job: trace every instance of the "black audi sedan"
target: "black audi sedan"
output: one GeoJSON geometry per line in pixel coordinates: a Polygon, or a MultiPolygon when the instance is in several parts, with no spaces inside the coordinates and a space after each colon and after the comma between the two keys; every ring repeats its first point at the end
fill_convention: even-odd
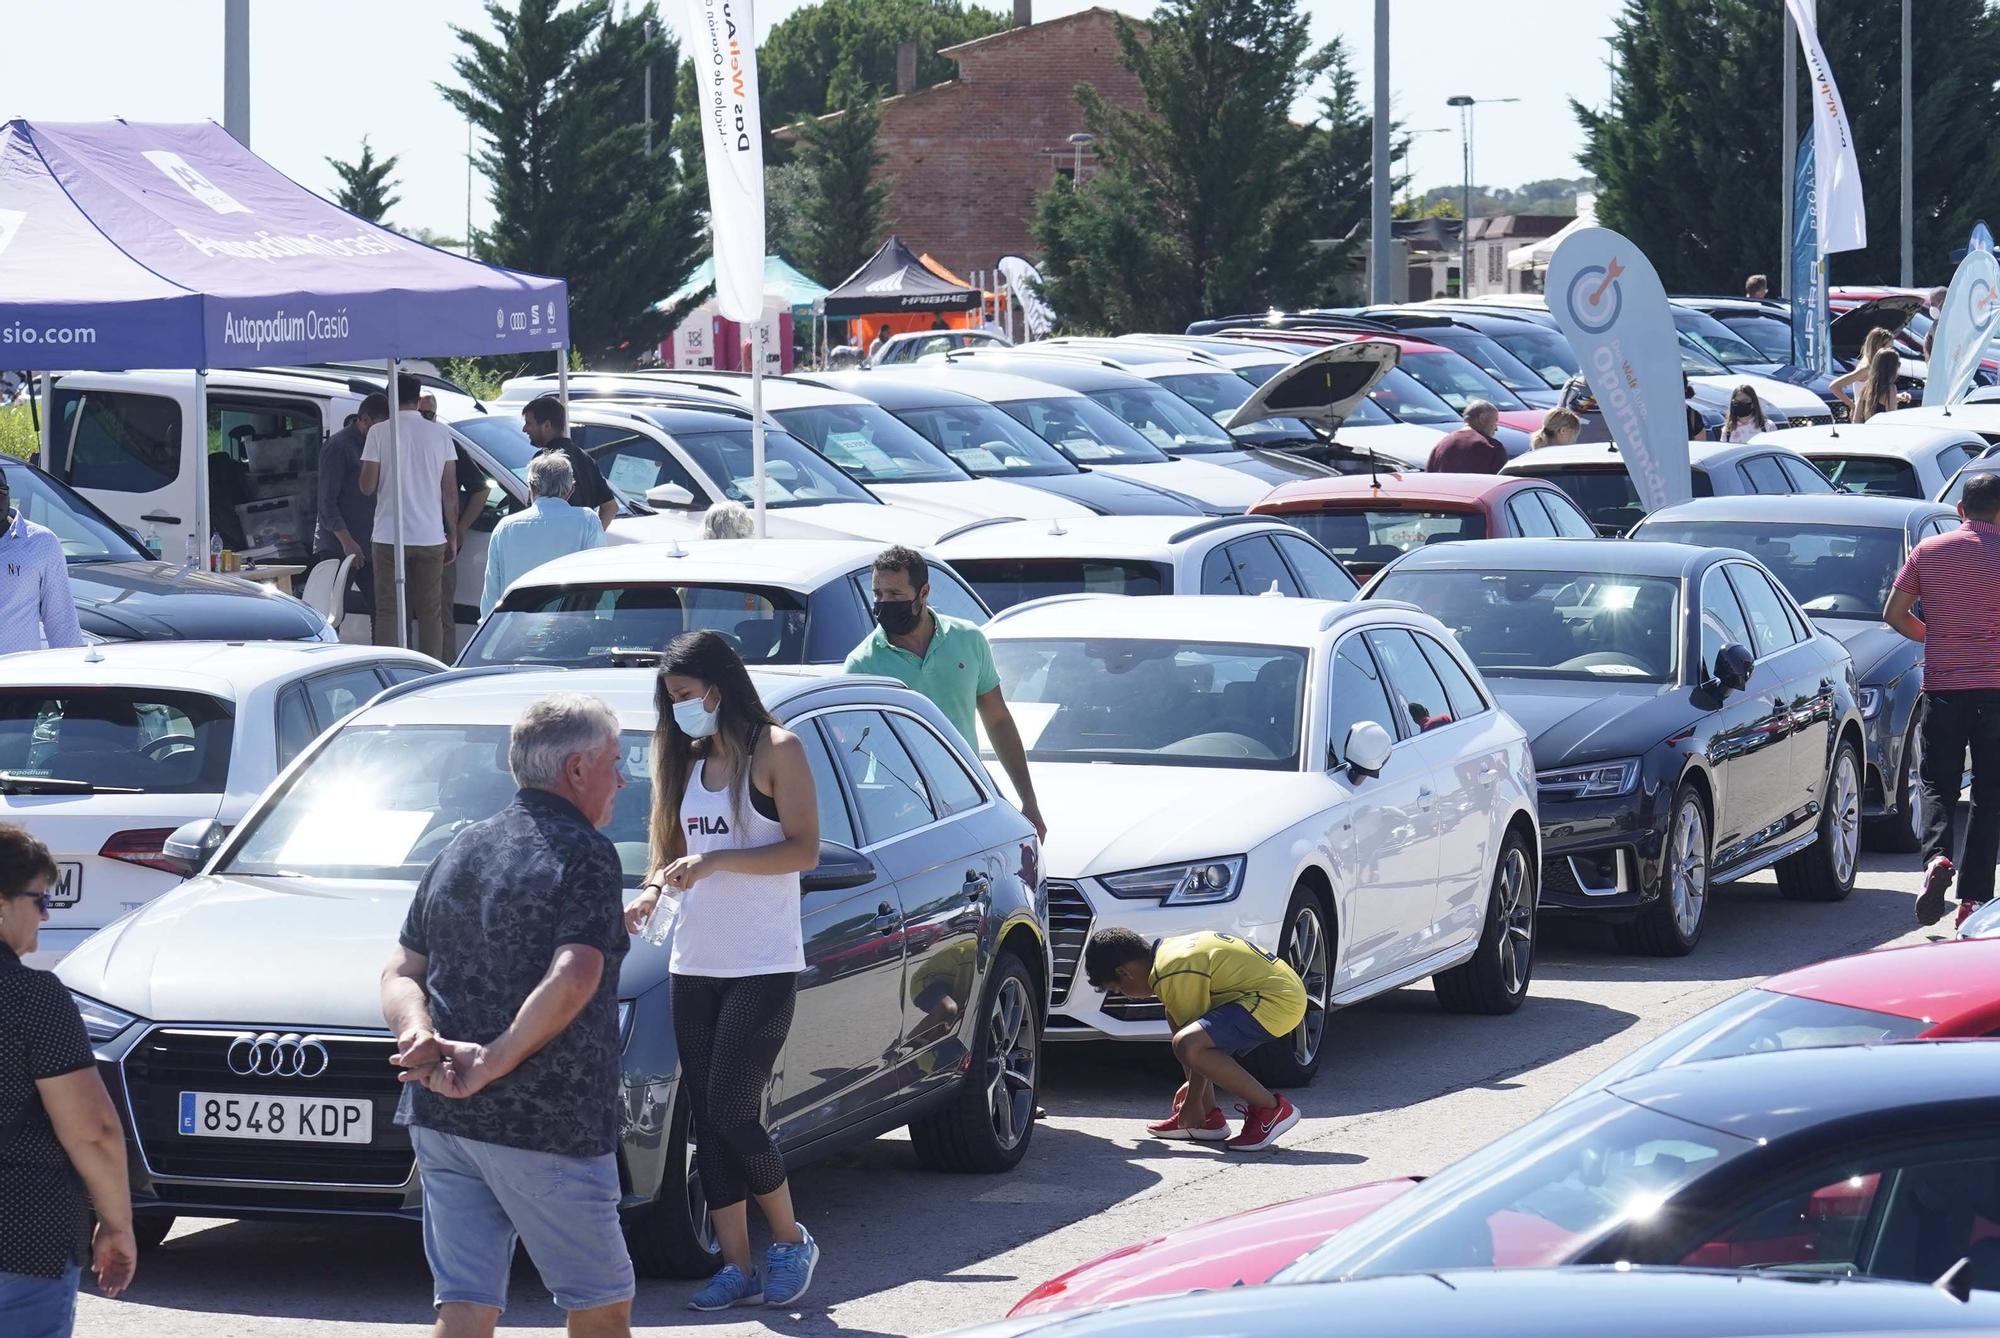
{"type": "Polygon", "coordinates": [[[153,559],[133,536],[85,498],[32,464],[0,456],[0,475],[7,482],[12,508],[32,522],[53,530],[62,545],[80,626],[86,635],[104,641],[145,640],[336,640],[325,618],[304,602],[257,583],[153,559]]]}
{"type": "Polygon", "coordinates": [[[1538,772],[1543,858],[1540,904],[1545,911],[1607,916],[1625,949],[1673,957],[1691,952],[1701,936],[1713,887],[1777,865],[1781,893],[1798,901],[1837,901],[1851,892],[1860,844],[1863,733],[1853,662],[1839,640],[1819,630],[1778,582],[1751,558],[1732,549],[1622,540],[1502,539],[1417,548],[1383,570],[1362,596],[1414,602],[1452,629],[1506,709],[1526,728],[1538,772]]]}
{"type": "Polygon", "coordinates": [[[1921,742],[1916,711],[1923,685],[1923,648],[1881,621],[1891,584],[1917,541],[1959,527],[1960,520],[1953,508],[1925,501],[1886,497],[1787,495],[1696,499],[1654,512],[1633,531],[1632,538],[1738,549],[1751,555],[1777,577],[1819,630],[1843,642],[1854,664],[1864,733],[1863,811],[1870,845],[1906,854],[1919,848],[1921,833],[1921,742]]]}

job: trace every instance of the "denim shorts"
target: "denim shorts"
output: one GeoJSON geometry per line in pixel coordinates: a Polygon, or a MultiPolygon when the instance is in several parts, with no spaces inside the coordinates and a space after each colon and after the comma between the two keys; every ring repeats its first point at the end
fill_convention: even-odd
{"type": "Polygon", "coordinates": [[[422,1127],[410,1128],[424,1200],[423,1236],[427,1258],[434,1276],[434,1303],[464,1302],[504,1309],[515,1243],[518,1236],[558,1306],[567,1311],[589,1310],[634,1298],[635,1275],[619,1223],[620,1186],[614,1155],[572,1157],[480,1142],[422,1127]]]}
{"type": "Polygon", "coordinates": [[[71,1338],[81,1269],[73,1262],[60,1277],[46,1277],[0,1271],[0,1333],[10,1338],[71,1338]]]}
{"type": "Polygon", "coordinates": [[[1278,1038],[1263,1027],[1243,1004],[1233,1002],[1217,1006],[1201,1017],[1197,1023],[1208,1035],[1216,1047],[1232,1055],[1243,1055],[1278,1038]]]}

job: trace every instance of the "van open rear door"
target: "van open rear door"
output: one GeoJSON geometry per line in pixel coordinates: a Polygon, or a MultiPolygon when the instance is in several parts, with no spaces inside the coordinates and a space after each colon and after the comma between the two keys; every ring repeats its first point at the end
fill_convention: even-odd
{"type": "Polygon", "coordinates": [[[118,522],[142,537],[157,534],[163,559],[177,561],[206,547],[192,542],[205,529],[206,455],[196,373],[181,371],[59,373],[55,375],[43,427],[42,468],[88,497],[118,522]]]}

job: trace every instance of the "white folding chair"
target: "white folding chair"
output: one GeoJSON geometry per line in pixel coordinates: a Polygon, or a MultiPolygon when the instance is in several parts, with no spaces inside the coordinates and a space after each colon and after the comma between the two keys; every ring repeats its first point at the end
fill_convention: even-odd
{"type": "Polygon", "coordinates": [[[323,615],[337,632],[345,616],[346,594],[354,558],[351,554],[338,558],[329,558],[316,563],[308,573],[301,599],[323,615]]]}

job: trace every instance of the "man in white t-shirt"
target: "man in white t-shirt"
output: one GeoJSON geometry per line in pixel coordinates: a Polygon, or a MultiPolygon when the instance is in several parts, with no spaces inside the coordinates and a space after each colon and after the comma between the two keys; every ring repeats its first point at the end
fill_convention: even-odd
{"type": "Polygon", "coordinates": [[[445,566],[455,561],[457,537],[444,518],[457,516],[456,453],[447,428],[420,413],[421,384],[415,377],[398,376],[397,459],[393,478],[383,487],[390,429],[387,420],[370,428],[363,451],[358,482],[363,494],[383,493],[377,503],[372,539],[371,565],[375,584],[374,642],[378,645],[397,645],[394,545],[400,530],[405,552],[405,608],[416,629],[416,648],[441,660],[445,642],[440,586],[445,566]]]}

